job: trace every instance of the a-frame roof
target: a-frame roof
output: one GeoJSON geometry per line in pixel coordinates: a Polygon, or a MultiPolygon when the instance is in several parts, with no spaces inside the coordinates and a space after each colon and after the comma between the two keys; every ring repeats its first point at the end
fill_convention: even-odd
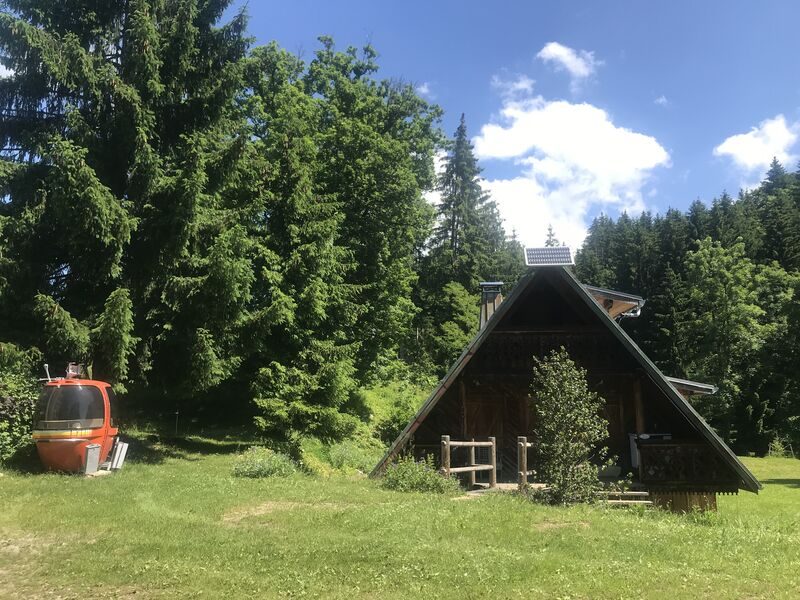
{"type": "Polygon", "coordinates": [[[545,269],[558,275],[591,310],[620,342],[694,429],[698,431],[739,477],[741,488],[757,493],[761,486],[758,481],[725,443],[618,324],[581,284],[567,267],[542,267],[531,271],[519,281],[509,296],[498,308],[486,324],[473,338],[409,423],[394,442],[372,472],[372,476],[378,475],[384,471],[389,462],[401,452],[417,429],[445,393],[456,381],[459,375],[494,329],[534,280],[538,272],[545,269]]]}

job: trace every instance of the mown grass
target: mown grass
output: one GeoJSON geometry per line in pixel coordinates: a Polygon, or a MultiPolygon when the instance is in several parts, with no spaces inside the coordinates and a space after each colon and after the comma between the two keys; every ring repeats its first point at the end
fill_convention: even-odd
{"type": "Polygon", "coordinates": [[[789,459],[746,459],[747,463],[766,485],[762,494],[721,497],[719,514],[679,516],[655,511],[617,510],[594,506],[551,508],[534,505],[508,494],[463,501],[444,496],[391,492],[364,478],[296,476],[255,480],[230,476],[236,442],[218,443],[210,440],[174,445],[143,439],[121,473],[97,479],[7,471],[0,478],[0,598],[93,596],[151,598],[223,597],[442,598],[573,598],[704,597],[725,598],[796,597],[800,592],[800,461],[789,459]]]}

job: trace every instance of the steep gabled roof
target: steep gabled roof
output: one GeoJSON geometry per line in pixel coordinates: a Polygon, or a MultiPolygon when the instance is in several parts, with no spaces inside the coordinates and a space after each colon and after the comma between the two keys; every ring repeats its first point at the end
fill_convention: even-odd
{"type": "Polygon", "coordinates": [[[373,470],[371,476],[379,475],[407,444],[416,430],[455,381],[484,342],[533,281],[537,272],[544,269],[557,273],[621,343],[686,420],[706,439],[719,455],[734,471],[740,477],[740,488],[757,493],[761,485],[724,442],[616,322],[566,267],[545,267],[530,272],[519,281],[510,295],[500,306],[484,327],[476,334],[450,369],[373,470]]]}

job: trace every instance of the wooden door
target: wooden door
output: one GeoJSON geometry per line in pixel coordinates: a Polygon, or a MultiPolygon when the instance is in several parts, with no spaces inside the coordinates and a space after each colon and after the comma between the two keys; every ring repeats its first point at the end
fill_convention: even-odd
{"type": "Polygon", "coordinates": [[[498,438],[502,436],[503,416],[503,403],[502,399],[488,399],[479,401],[468,401],[466,404],[466,417],[465,430],[467,438],[484,439],[491,436],[498,438]]]}

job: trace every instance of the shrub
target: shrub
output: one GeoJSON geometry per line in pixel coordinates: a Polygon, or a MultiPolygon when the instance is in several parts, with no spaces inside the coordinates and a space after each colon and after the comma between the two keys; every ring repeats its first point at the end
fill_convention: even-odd
{"type": "Polygon", "coordinates": [[[301,439],[299,446],[300,450],[299,466],[306,472],[312,475],[322,477],[329,477],[334,474],[334,470],[329,463],[326,445],[316,437],[308,436],[301,439]]]}
{"type": "Polygon", "coordinates": [[[236,458],[233,468],[233,476],[256,478],[269,477],[285,477],[293,474],[298,471],[296,466],[289,456],[264,447],[251,447],[236,458]]]}
{"type": "Polygon", "coordinates": [[[408,424],[411,419],[414,415],[420,403],[413,395],[406,395],[404,394],[397,397],[392,403],[389,413],[386,417],[379,421],[376,427],[376,432],[380,439],[386,444],[391,444],[408,424]]]}
{"type": "Polygon", "coordinates": [[[769,444],[768,451],[768,455],[771,457],[784,457],[788,456],[787,448],[782,439],[778,436],[775,436],[769,444]]]}
{"type": "Polygon", "coordinates": [[[18,450],[31,442],[31,432],[35,409],[35,400],[28,398],[15,398],[0,395],[0,462],[7,460],[18,450]]]}
{"type": "Polygon", "coordinates": [[[534,432],[538,474],[548,486],[547,491],[535,493],[536,497],[552,504],[564,504],[592,500],[600,484],[598,477],[599,467],[607,457],[607,449],[602,444],[607,438],[608,423],[600,413],[604,400],[588,389],[585,371],[576,365],[563,348],[552,352],[545,359],[534,358],[534,380],[532,386],[532,395],[536,417],[534,432]]]}
{"type": "Polygon", "coordinates": [[[460,491],[458,480],[452,477],[447,478],[440,474],[437,470],[432,456],[429,455],[417,463],[412,456],[400,457],[397,462],[389,466],[382,480],[382,486],[387,489],[406,492],[428,492],[448,494],[454,494],[460,491]]]}
{"type": "Polygon", "coordinates": [[[38,385],[32,374],[36,362],[42,357],[35,352],[25,352],[9,344],[0,344],[0,461],[8,460],[17,450],[31,443],[31,433],[35,410],[35,404],[38,393],[38,385]]]}

